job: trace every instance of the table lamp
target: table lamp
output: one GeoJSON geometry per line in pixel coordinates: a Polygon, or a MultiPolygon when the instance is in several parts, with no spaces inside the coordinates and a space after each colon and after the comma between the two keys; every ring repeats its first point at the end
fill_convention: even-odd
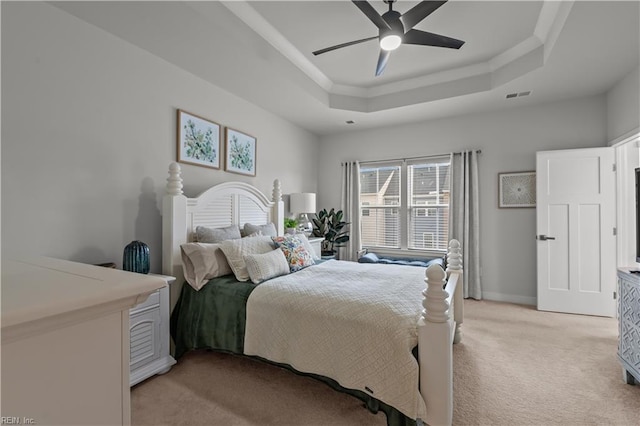
{"type": "Polygon", "coordinates": [[[300,226],[303,230],[309,232],[313,230],[313,226],[308,216],[308,213],[316,213],[316,193],[292,193],[290,196],[290,211],[295,214],[299,215],[298,221],[300,226]]]}

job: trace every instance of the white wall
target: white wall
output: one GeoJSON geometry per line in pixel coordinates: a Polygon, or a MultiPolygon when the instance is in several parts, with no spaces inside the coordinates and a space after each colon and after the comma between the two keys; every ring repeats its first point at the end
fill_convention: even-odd
{"type": "Polygon", "coordinates": [[[485,298],[531,304],[536,302],[535,209],[497,209],[497,191],[498,173],[535,170],[535,155],[536,151],[606,146],[606,101],[604,95],[584,99],[470,115],[415,124],[328,136],[321,140],[318,208],[339,207],[340,162],[358,160],[362,161],[446,153],[468,149],[482,149],[479,159],[481,210],[480,226],[482,256],[481,265],[485,298]]]}
{"type": "Polygon", "coordinates": [[[292,158],[303,159],[317,158],[318,138],[286,121],[192,75],[146,52],[47,4],[2,2],[2,255],[38,254],[91,263],[113,261],[120,265],[124,246],[136,238],[150,245],[152,271],[161,271],[161,203],[169,163],[176,159],[176,107],[257,136],[257,178],[251,178],[196,166],[182,165],[186,196],[193,196],[210,186],[224,181],[239,180],[250,182],[270,196],[272,181],[278,177],[283,183],[283,192],[316,192],[317,164],[312,161],[285,161],[292,158]]]}
{"type": "Polygon", "coordinates": [[[629,136],[630,132],[636,132],[640,131],[640,66],[638,66],[622,79],[607,92],[607,140],[611,142],[625,136],[629,136]]]}

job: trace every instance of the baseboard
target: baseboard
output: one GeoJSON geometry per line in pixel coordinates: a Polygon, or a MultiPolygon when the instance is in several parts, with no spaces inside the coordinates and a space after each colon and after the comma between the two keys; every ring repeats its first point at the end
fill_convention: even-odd
{"type": "Polygon", "coordinates": [[[489,300],[493,301],[506,302],[525,305],[537,306],[537,297],[522,296],[512,295],[500,293],[491,292],[487,292],[483,291],[482,293],[483,299],[489,300]]]}

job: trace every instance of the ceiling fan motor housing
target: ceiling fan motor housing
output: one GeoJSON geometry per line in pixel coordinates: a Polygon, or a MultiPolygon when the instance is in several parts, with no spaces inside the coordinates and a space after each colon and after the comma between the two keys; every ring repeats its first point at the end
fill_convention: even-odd
{"type": "Polygon", "coordinates": [[[401,15],[400,13],[396,11],[390,10],[382,15],[382,17],[387,24],[388,24],[389,28],[381,28],[379,31],[379,39],[382,41],[385,37],[393,35],[400,37],[400,44],[403,40],[404,32],[404,27],[400,19],[401,15]]]}

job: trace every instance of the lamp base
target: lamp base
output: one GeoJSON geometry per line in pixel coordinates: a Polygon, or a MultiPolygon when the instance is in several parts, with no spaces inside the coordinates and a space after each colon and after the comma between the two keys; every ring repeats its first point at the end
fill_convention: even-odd
{"type": "Polygon", "coordinates": [[[313,225],[308,217],[309,216],[305,213],[301,213],[299,216],[298,221],[298,229],[305,232],[311,232],[313,229],[313,225]]]}

